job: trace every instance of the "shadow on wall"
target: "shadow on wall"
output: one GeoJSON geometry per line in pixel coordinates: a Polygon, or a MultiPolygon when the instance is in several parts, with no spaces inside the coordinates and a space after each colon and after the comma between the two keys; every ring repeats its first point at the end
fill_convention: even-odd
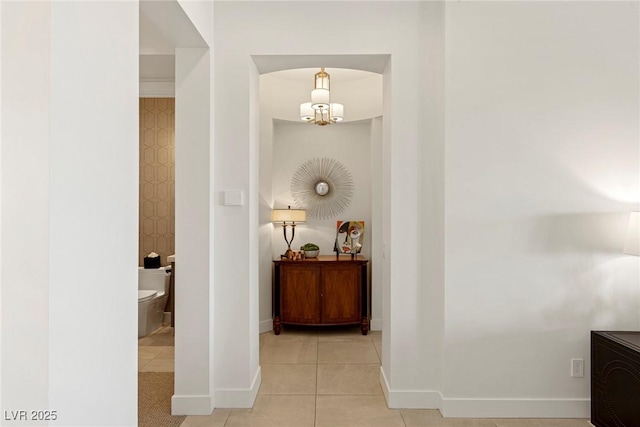
{"type": "MultiPolygon", "coordinates": [[[[622,254],[628,222],[629,212],[619,213],[581,213],[537,216],[534,220],[528,247],[535,252],[556,254],[569,253],[573,254],[580,253],[589,253],[617,255],[622,254]]],[[[629,213],[634,209],[630,208],[629,213]]]]}
{"type": "Polygon", "coordinates": [[[520,333],[528,331],[569,330],[586,340],[590,329],[637,329],[640,324],[640,264],[637,257],[624,254],[623,249],[629,213],[582,213],[528,217],[517,221],[493,223],[488,226],[464,229],[471,244],[455,255],[465,260],[458,269],[453,263],[447,284],[446,310],[450,327],[447,333],[449,342],[471,339],[476,334],[497,330],[506,333],[520,333]]]}
{"type": "Polygon", "coordinates": [[[559,256],[553,262],[562,263],[560,282],[555,296],[543,312],[546,325],[554,327],[578,327],[594,329],[636,329],[639,323],[640,297],[638,285],[640,274],[640,269],[637,257],[624,254],[623,250],[629,215],[628,211],[621,213],[600,213],[551,215],[543,217],[536,221],[534,245],[540,252],[559,256]]]}

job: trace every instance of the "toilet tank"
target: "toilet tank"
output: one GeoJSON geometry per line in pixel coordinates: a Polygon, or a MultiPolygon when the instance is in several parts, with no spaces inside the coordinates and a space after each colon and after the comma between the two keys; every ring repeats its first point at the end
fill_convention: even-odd
{"type": "Polygon", "coordinates": [[[159,294],[168,292],[171,267],[169,266],[155,269],[144,269],[143,267],[139,267],[138,283],[138,290],[153,290],[158,291],[159,294]]]}

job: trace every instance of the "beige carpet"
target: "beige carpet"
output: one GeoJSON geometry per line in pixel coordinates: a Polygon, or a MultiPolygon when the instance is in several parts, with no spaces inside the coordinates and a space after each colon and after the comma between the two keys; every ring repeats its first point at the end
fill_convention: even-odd
{"type": "Polygon", "coordinates": [[[174,372],[138,372],[138,427],[178,427],[184,420],[186,416],[171,416],[171,399],[174,389],[174,372]]]}

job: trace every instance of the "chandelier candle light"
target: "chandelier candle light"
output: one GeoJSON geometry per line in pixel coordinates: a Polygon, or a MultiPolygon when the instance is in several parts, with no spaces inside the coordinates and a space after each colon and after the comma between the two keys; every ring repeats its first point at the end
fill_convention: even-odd
{"type": "Polygon", "coordinates": [[[311,102],[308,102],[300,104],[300,116],[301,120],[310,123],[314,123],[318,125],[323,126],[333,123],[343,121],[344,115],[344,105],[330,102],[330,76],[323,67],[319,72],[315,74],[314,83],[314,89],[311,93],[311,102]]]}

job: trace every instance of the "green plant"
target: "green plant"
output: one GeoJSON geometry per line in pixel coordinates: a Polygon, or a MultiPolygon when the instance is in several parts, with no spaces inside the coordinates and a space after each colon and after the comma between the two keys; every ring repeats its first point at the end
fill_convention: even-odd
{"type": "Polygon", "coordinates": [[[319,250],[319,246],[313,243],[306,243],[306,244],[300,247],[300,250],[306,251],[310,251],[319,250]]]}

